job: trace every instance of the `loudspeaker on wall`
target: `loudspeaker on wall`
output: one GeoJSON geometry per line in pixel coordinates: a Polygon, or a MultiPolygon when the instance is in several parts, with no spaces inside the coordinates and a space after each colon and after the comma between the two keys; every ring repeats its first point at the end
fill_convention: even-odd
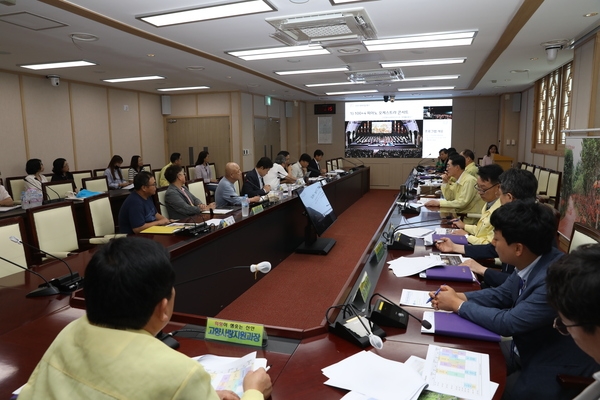
{"type": "Polygon", "coordinates": [[[171,113],[171,100],[170,96],[166,95],[161,95],[161,111],[162,115],[170,115],[171,113]]]}

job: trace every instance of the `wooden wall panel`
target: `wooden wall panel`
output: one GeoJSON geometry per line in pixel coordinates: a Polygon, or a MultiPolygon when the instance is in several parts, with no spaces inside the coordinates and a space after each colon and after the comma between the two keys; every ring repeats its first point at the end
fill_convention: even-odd
{"type": "Polygon", "coordinates": [[[21,103],[21,93],[19,80],[19,76],[14,74],[0,73],[0,114],[0,175],[4,178],[14,176],[20,176],[25,174],[25,164],[27,159],[21,103]]]}
{"type": "MultiPolygon", "coordinates": [[[[124,159],[124,165],[128,164],[132,155],[141,153],[140,136],[139,103],[137,92],[109,89],[108,95],[109,100],[111,150],[112,155],[118,154],[124,159]]],[[[106,163],[107,165],[110,160],[110,156],[106,163]]]]}

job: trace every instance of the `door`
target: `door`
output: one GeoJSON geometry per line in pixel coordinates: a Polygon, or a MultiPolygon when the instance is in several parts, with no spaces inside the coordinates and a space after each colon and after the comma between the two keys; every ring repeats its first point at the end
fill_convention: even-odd
{"type": "Polygon", "coordinates": [[[168,149],[168,153],[178,152],[182,154],[183,165],[194,165],[200,151],[207,150],[210,155],[210,161],[215,163],[217,176],[215,178],[224,174],[226,162],[231,161],[230,128],[229,117],[202,117],[169,119],[167,125],[168,149]]]}
{"type": "Polygon", "coordinates": [[[254,144],[255,160],[254,164],[262,157],[269,157],[272,161],[281,148],[279,119],[271,118],[255,118],[254,129],[254,144]]]}

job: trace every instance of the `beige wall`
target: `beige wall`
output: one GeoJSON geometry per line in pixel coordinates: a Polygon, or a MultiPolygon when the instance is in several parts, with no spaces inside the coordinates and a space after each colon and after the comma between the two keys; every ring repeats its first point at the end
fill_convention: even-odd
{"type": "Polygon", "coordinates": [[[83,84],[62,80],[59,87],[50,86],[45,77],[4,73],[0,72],[0,105],[3,111],[0,115],[0,171],[3,177],[25,175],[25,162],[31,158],[39,158],[44,162],[45,172],[50,174],[53,160],[60,157],[68,160],[72,170],[105,168],[113,154],[120,154],[127,165],[132,155],[141,154],[145,162],[157,167],[164,165],[164,134],[163,119],[160,113],[160,97],[156,95],[83,84]]]}

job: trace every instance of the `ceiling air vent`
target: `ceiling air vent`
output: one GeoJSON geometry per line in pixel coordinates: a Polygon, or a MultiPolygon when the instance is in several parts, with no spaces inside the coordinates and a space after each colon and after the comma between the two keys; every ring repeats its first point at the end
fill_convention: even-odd
{"type": "Polygon", "coordinates": [[[376,39],[376,32],[365,10],[361,8],[329,13],[325,13],[301,15],[288,17],[269,18],[265,20],[278,30],[272,37],[288,45],[305,43],[306,42],[317,42],[354,39],[376,39]]]}
{"type": "Polygon", "coordinates": [[[359,71],[355,71],[347,72],[348,80],[355,83],[375,83],[396,82],[400,81],[404,79],[404,74],[402,70],[398,68],[394,69],[380,69],[359,71]]]}

